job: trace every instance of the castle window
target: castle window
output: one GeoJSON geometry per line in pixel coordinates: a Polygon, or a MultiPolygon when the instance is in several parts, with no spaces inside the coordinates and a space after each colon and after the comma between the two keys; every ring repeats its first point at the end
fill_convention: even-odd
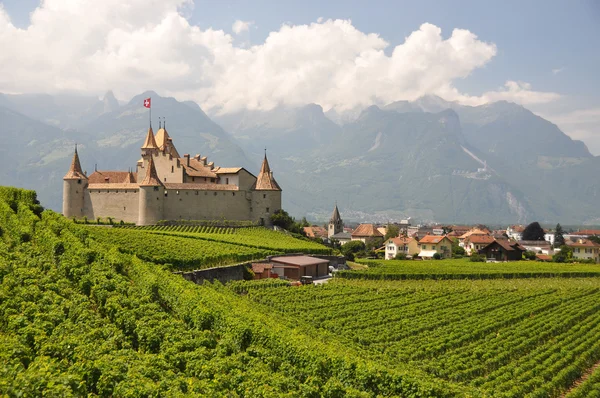
{"type": "Polygon", "coordinates": [[[164,177],[164,182],[166,182],[166,177],[164,177]]]}
{"type": "Polygon", "coordinates": [[[78,179],[77,183],[80,184],[81,184],[81,179],[78,179]]]}
{"type": "Polygon", "coordinates": [[[263,198],[266,199],[266,194],[263,194],[263,198]]]}
{"type": "Polygon", "coordinates": [[[214,196],[217,196],[217,192],[214,192],[214,196]]]}
{"type": "Polygon", "coordinates": [[[195,180],[195,177],[192,177],[192,182],[196,181],[195,180]]]}
{"type": "Polygon", "coordinates": [[[76,195],[78,193],[77,189],[76,191],[76,195]]]}
{"type": "Polygon", "coordinates": [[[235,196],[235,192],[232,192],[232,196],[235,196]]]}
{"type": "Polygon", "coordinates": [[[124,211],[126,211],[126,207],[124,207],[124,211]]]}
{"type": "Polygon", "coordinates": [[[173,174],[174,170],[174,166],[171,167],[171,171],[173,174]]]}
{"type": "Polygon", "coordinates": [[[215,179],[213,178],[211,178],[211,183],[214,183],[215,181],[215,179]]]}
{"type": "Polygon", "coordinates": [[[226,184],[229,184],[229,178],[226,178],[226,184]]]}
{"type": "Polygon", "coordinates": [[[205,183],[207,180],[206,176],[204,179],[205,183]]]}
{"type": "Polygon", "coordinates": [[[125,193],[128,193],[127,189],[126,191],[125,189],[125,193]]]}
{"type": "Polygon", "coordinates": [[[116,189],[116,193],[119,193],[118,189],[117,191],[116,189]]]}
{"type": "Polygon", "coordinates": [[[107,193],[110,193],[109,189],[108,191],[107,189],[107,193]]]}
{"type": "Polygon", "coordinates": [[[269,207],[267,207],[266,210],[267,213],[269,213],[269,207]]]}
{"type": "Polygon", "coordinates": [[[168,191],[164,191],[164,196],[167,197],[168,195],[168,191]]]}
{"type": "Polygon", "coordinates": [[[158,191],[159,189],[158,185],[157,187],[156,185],[153,189],[154,191],[158,191]]]}
{"type": "Polygon", "coordinates": [[[199,192],[197,191],[195,191],[195,195],[199,195],[199,192]]]}

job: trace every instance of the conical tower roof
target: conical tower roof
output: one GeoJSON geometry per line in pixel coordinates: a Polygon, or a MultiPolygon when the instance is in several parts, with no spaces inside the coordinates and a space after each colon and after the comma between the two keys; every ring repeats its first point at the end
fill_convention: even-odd
{"type": "Polygon", "coordinates": [[[156,149],[158,148],[154,135],[152,128],[153,127],[149,127],[145,141],[141,148],[142,149],[156,149]]]}
{"type": "Polygon", "coordinates": [[[130,171],[129,171],[126,176],[123,182],[127,184],[133,184],[136,182],[133,173],[130,171]]]}
{"type": "Polygon", "coordinates": [[[255,189],[258,190],[271,190],[282,191],[278,184],[275,180],[271,171],[266,154],[265,152],[265,156],[256,182],[255,189]]]}
{"type": "Polygon", "coordinates": [[[72,161],[69,170],[63,179],[87,179],[87,178],[83,172],[81,166],[78,154],[77,147],[75,147],[75,149],[72,161]]]}
{"type": "Polygon", "coordinates": [[[331,217],[330,219],[330,223],[334,224],[337,223],[341,221],[341,217],[336,203],[331,217]]]}
{"type": "Polygon", "coordinates": [[[148,160],[147,170],[146,174],[143,180],[139,185],[140,186],[161,186],[163,185],[160,180],[158,176],[155,168],[153,159],[150,157],[149,162],[148,160]]]}

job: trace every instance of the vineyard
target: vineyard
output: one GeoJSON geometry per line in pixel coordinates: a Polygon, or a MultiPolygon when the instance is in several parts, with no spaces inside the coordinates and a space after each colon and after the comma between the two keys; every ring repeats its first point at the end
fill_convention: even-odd
{"type": "MultiPolygon", "coordinates": [[[[600,394],[600,282],[593,265],[521,263],[509,264],[483,264],[455,261],[369,263],[369,269],[346,275],[380,275],[376,277],[339,277],[323,285],[292,287],[283,281],[271,280],[196,285],[169,271],[181,267],[202,267],[282,251],[209,239],[215,236],[253,238],[272,235],[280,244],[292,237],[263,229],[207,230],[190,231],[80,226],[51,211],[42,211],[34,192],[0,187],[0,396],[146,396],[277,397],[281,396],[332,397],[402,396],[407,397],[594,397],[600,394]],[[454,281],[448,275],[462,275],[454,281]]],[[[300,240],[299,245],[313,243],[300,240]]]]}
{"type": "MultiPolygon", "coordinates": [[[[395,368],[417,368],[432,376],[474,388],[495,397],[515,397],[524,396],[553,397],[565,392],[589,369],[600,360],[600,279],[537,279],[473,281],[443,281],[370,282],[338,280],[324,286],[307,289],[289,289],[249,290],[248,298],[275,310],[287,318],[312,329],[314,333],[336,336],[365,357],[395,368]]],[[[597,370],[578,390],[592,391],[599,387],[597,370]]],[[[584,396],[574,390],[571,396],[584,396]]]]}
{"type": "Polygon", "coordinates": [[[298,239],[284,233],[271,230],[261,227],[239,228],[223,228],[211,226],[152,226],[134,227],[120,227],[114,229],[121,230],[142,231],[157,234],[199,239],[203,240],[234,244],[254,248],[277,251],[283,253],[331,254],[331,249],[321,244],[311,241],[298,239]]]}
{"type": "Polygon", "coordinates": [[[393,396],[431,397],[464,396],[465,389],[450,383],[442,385],[418,371],[409,373],[387,369],[381,364],[355,356],[335,341],[326,344],[285,325],[273,314],[256,310],[256,306],[220,284],[195,285],[160,267],[119,251],[113,246],[90,235],[90,230],[49,211],[40,212],[33,193],[30,198],[0,199],[0,396],[119,396],[142,397],[152,396],[243,397],[314,396],[340,397],[393,396]]]}
{"type": "Polygon", "coordinates": [[[368,269],[360,270],[339,271],[335,276],[347,279],[382,280],[427,279],[498,279],[521,278],[558,278],[581,277],[600,277],[600,266],[593,264],[562,264],[527,261],[519,261],[503,263],[482,263],[472,262],[466,259],[457,259],[425,261],[401,260],[360,260],[362,264],[368,265],[368,269]]]}
{"type": "Polygon", "coordinates": [[[117,246],[122,252],[133,254],[144,260],[160,264],[167,264],[171,270],[191,270],[238,263],[264,258],[269,255],[279,253],[271,250],[189,238],[182,236],[175,236],[155,234],[147,232],[121,228],[87,227],[90,236],[100,242],[117,246]]]}

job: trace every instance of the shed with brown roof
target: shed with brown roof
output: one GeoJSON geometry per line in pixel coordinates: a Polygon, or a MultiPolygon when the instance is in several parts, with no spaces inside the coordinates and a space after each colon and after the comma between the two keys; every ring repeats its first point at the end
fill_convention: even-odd
{"type": "Polygon", "coordinates": [[[294,280],[298,280],[303,276],[311,276],[315,278],[327,276],[329,271],[329,261],[323,259],[302,255],[297,256],[283,256],[271,257],[269,261],[270,261],[273,267],[272,272],[281,276],[285,276],[290,279],[294,280]]]}

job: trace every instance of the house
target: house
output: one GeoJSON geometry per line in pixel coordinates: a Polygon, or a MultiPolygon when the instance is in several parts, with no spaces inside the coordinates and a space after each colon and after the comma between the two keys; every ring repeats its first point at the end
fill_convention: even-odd
{"type": "Polygon", "coordinates": [[[452,254],[452,241],[446,236],[426,235],[418,242],[419,246],[419,252],[418,256],[422,258],[433,258],[434,254],[438,253],[444,258],[451,258],[452,254]]]}
{"type": "Polygon", "coordinates": [[[573,249],[573,258],[578,259],[593,259],[596,263],[600,263],[600,245],[592,241],[582,238],[580,238],[574,241],[566,241],[567,246],[573,249]]]}
{"type": "Polygon", "coordinates": [[[329,239],[333,241],[334,240],[340,243],[340,245],[344,245],[346,243],[351,241],[352,239],[351,233],[347,232],[340,232],[330,236],[329,239]]]}
{"type": "Polygon", "coordinates": [[[351,240],[359,240],[366,244],[367,239],[374,238],[382,238],[385,236],[372,224],[361,224],[351,233],[351,240]]]}
{"type": "Polygon", "coordinates": [[[553,255],[554,253],[553,246],[548,242],[544,240],[534,241],[524,241],[522,240],[518,243],[528,251],[531,251],[537,254],[542,254],[553,255]]]}
{"type": "Polygon", "coordinates": [[[320,226],[314,225],[308,227],[304,227],[303,229],[307,237],[312,238],[316,238],[327,239],[328,235],[328,231],[324,228],[320,226]]]}
{"type": "Polygon", "coordinates": [[[406,254],[407,256],[411,256],[419,252],[419,245],[417,241],[413,238],[409,237],[396,237],[388,240],[385,245],[385,259],[394,259],[397,254],[406,254]]]}
{"type": "Polygon", "coordinates": [[[467,255],[471,255],[472,253],[476,253],[487,246],[491,243],[495,241],[495,238],[489,235],[474,234],[469,236],[465,238],[463,242],[463,246],[467,255]]]}
{"type": "Polygon", "coordinates": [[[470,230],[464,234],[458,237],[458,242],[459,246],[464,248],[464,243],[467,238],[473,235],[488,235],[489,237],[489,230],[485,229],[484,229],[475,228],[470,230]]]}
{"type": "Polygon", "coordinates": [[[495,239],[495,240],[483,248],[479,250],[479,254],[484,255],[488,259],[492,259],[496,261],[517,261],[522,260],[523,253],[526,251],[518,242],[506,239],[495,239]]]}
{"type": "Polygon", "coordinates": [[[298,280],[303,276],[312,276],[313,278],[317,278],[327,276],[329,272],[329,261],[324,259],[302,255],[296,256],[282,256],[270,257],[269,260],[272,265],[271,273],[273,273],[294,280],[298,280]]]}
{"type": "Polygon", "coordinates": [[[525,228],[523,225],[512,225],[507,228],[506,233],[509,238],[518,241],[522,239],[522,234],[525,228]]]}
{"type": "Polygon", "coordinates": [[[264,279],[271,278],[271,276],[272,264],[268,263],[252,263],[251,266],[252,266],[252,270],[254,274],[254,279],[264,279]]]}
{"type": "Polygon", "coordinates": [[[595,236],[600,236],[600,230],[596,229],[584,229],[573,233],[571,234],[584,237],[595,236]]]}

